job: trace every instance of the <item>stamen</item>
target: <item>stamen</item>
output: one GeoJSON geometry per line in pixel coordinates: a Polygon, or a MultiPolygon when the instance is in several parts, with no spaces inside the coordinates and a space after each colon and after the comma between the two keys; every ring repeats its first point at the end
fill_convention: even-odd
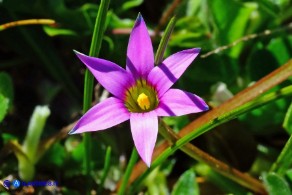
{"type": "Polygon", "coordinates": [[[142,110],[146,110],[150,108],[150,102],[148,96],[143,93],[139,94],[139,95],[137,99],[137,102],[139,106],[142,110]]]}

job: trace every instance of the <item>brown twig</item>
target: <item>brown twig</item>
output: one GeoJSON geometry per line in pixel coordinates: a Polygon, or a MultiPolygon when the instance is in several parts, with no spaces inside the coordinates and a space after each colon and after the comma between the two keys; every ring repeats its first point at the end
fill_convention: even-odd
{"type": "MultiPolygon", "coordinates": [[[[188,143],[189,144],[185,144],[182,148],[179,148],[185,153],[196,160],[204,163],[208,165],[213,169],[221,174],[245,187],[254,191],[255,192],[262,194],[267,194],[267,193],[262,183],[248,174],[242,173],[242,172],[223,162],[215,158],[192,144],[188,143]]],[[[181,138],[180,136],[174,133],[174,131],[161,120],[160,123],[161,124],[159,133],[160,132],[163,136],[163,137],[170,141],[172,145],[174,143],[181,138]]]]}
{"type": "Polygon", "coordinates": [[[231,43],[227,45],[222,46],[215,49],[200,56],[201,58],[205,58],[209,56],[220,52],[235,46],[240,43],[244,41],[248,41],[256,38],[266,36],[279,32],[291,29],[292,27],[292,23],[289,23],[288,25],[284,27],[278,28],[271,30],[266,30],[260,33],[256,34],[252,34],[242,37],[231,43]]]}
{"type": "MultiPolygon", "coordinates": [[[[261,95],[273,87],[280,83],[284,81],[292,75],[292,59],[285,64],[263,78],[261,79],[253,85],[238,93],[232,98],[226,102],[215,108],[206,113],[186,126],[179,132],[179,136],[182,137],[191,132],[196,130],[199,127],[210,121],[215,119],[219,116],[226,112],[228,112],[252,100],[261,95]]],[[[143,161],[140,160],[136,165],[129,180],[129,185],[139,177],[147,168],[143,161]]],[[[168,142],[169,141],[165,141],[155,148],[152,159],[155,160],[164,150],[170,146],[168,142]]]]}
{"type": "Polygon", "coordinates": [[[155,39],[160,33],[161,28],[167,23],[168,23],[168,22],[172,16],[176,8],[178,7],[182,0],[174,0],[170,6],[168,8],[163,14],[159,21],[158,25],[157,26],[154,31],[154,34],[153,38],[155,39]]]}
{"type": "Polygon", "coordinates": [[[13,27],[27,25],[56,25],[56,22],[54,20],[50,19],[29,19],[25,20],[20,20],[7,23],[0,25],[0,31],[3,30],[13,27]]]}

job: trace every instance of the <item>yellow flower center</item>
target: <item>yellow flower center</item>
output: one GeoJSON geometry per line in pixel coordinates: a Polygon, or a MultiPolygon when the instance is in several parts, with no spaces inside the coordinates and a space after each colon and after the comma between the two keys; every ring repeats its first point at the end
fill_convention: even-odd
{"type": "Polygon", "coordinates": [[[146,93],[143,93],[139,94],[139,95],[137,99],[137,102],[139,106],[142,110],[146,110],[149,109],[150,105],[150,103],[149,99],[147,95],[144,94],[146,93]]]}
{"type": "Polygon", "coordinates": [[[127,89],[126,94],[125,92],[125,97],[124,102],[125,100],[125,105],[130,112],[135,113],[141,113],[148,112],[155,109],[158,106],[159,102],[155,88],[149,84],[146,80],[142,79],[138,79],[134,85],[127,89]]]}

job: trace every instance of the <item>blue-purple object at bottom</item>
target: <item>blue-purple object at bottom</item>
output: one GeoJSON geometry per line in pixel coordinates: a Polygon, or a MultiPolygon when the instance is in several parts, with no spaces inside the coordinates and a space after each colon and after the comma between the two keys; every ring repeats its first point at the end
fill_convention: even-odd
{"type": "Polygon", "coordinates": [[[58,186],[58,185],[57,181],[50,180],[48,181],[32,181],[26,182],[15,179],[16,180],[11,181],[7,180],[4,180],[3,185],[4,187],[8,189],[13,186],[14,188],[18,188],[22,186],[22,187],[27,186],[39,187],[54,186],[58,186]]]}

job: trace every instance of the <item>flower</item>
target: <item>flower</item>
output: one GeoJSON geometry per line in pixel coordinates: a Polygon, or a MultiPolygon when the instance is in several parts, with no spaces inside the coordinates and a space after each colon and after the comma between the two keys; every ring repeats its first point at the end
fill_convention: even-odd
{"type": "Polygon", "coordinates": [[[104,130],[130,119],[131,131],[135,146],[142,160],[150,167],[153,150],[156,142],[158,131],[158,116],[177,116],[209,110],[204,100],[194,94],[177,89],[169,89],[178,79],[197,56],[200,50],[199,48],[188,49],[176,53],[170,56],[157,66],[154,66],[154,55],[151,40],[145,23],[141,15],[139,14],[131,33],[128,44],[127,53],[126,70],[114,63],[100,58],[90,57],[78,52],[76,54],[80,60],[84,63],[101,85],[110,92],[113,96],[97,104],[84,114],[69,134],[73,134],[94,131],[104,130]]]}

